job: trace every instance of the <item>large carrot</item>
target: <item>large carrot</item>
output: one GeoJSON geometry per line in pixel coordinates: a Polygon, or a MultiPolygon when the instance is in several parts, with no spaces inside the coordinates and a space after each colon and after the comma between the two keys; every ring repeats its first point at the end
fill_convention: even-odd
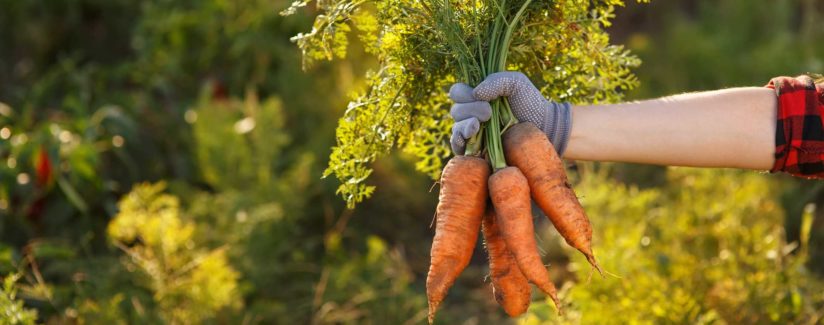
{"type": "Polygon", "coordinates": [[[456,279],[469,263],[476,243],[486,204],[487,192],[487,181],[490,171],[489,165],[484,159],[467,156],[456,156],[449,161],[443,171],[440,182],[441,186],[436,214],[436,228],[431,250],[431,262],[426,284],[429,307],[429,322],[432,323],[437,309],[456,279]]]}
{"type": "Polygon", "coordinates": [[[506,159],[508,163],[519,168],[527,179],[531,190],[532,197],[544,212],[567,243],[584,254],[591,265],[601,272],[591,248],[592,230],[590,222],[569,183],[561,160],[544,133],[531,123],[525,122],[512,126],[504,133],[503,138],[506,159]]]}
{"type": "Polygon", "coordinates": [[[531,288],[527,279],[520,270],[514,257],[506,245],[497,222],[494,208],[489,206],[483,220],[482,228],[490,263],[490,272],[495,300],[499,303],[510,317],[516,317],[526,312],[530,304],[531,288]]]}
{"type": "Polygon", "coordinates": [[[537,246],[534,233],[531,211],[529,186],[526,177],[515,167],[506,167],[494,173],[489,179],[489,192],[497,215],[496,219],[507,247],[513,254],[522,273],[541,290],[551,297],[560,311],[561,306],[557,297],[556,288],[549,277],[549,273],[543,264],[537,250],[537,246]]]}

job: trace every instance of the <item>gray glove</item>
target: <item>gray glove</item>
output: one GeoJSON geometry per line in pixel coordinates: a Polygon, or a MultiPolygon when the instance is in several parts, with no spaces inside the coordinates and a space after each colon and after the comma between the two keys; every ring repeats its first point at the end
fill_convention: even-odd
{"type": "Polygon", "coordinates": [[[565,150],[569,137],[571,126],[571,111],[569,103],[558,103],[545,99],[540,92],[525,75],[519,72],[508,71],[491,74],[474,89],[465,84],[459,83],[452,85],[448,96],[456,103],[452,106],[450,113],[455,121],[451,142],[452,150],[457,154],[463,154],[467,140],[479,131],[480,123],[487,121],[491,115],[491,107],[488,102],[499,97],[508,97],[511,109],[516,118],[521,122],[532,122],[545,133],[560,157],[565,150]]]}

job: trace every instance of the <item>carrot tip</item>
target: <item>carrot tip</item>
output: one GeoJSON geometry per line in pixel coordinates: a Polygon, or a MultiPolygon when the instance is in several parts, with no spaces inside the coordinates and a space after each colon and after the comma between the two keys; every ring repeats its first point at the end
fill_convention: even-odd
{"type": "Polygon", "coordinates": [[[602,278],[605,278],[604,272],[603,271],[598,264],[594,256],[594,255],[589,254],[587,255],[586,256],[588,261],[591,265],[594,268],[598,271],[602,278]]]}
{"type": "Polygon", "coordinates": [[[591,282],[592,276],[594,272],[593,269],[595,269],[591,267],[590,270],[590,271],[587,278],[586,284],[589,285],[591,282]]]}
{"type": "Polygon", "coordinates": [[[618,279],[622,279],[622,277],[618,275],[612,273],[608,271],[605,271],[606,274],[613,277],[618,279]]]}
{"type": "Polygon", "coordinates": [[[557,294],[557,290],[554,285],[550,281],[547,286],[538,285],[539,289],[547,295],[553,302],[558,310],[560,316],[561,313],[562,315],[562,309],[563,309],[557,294]]]}
{"type": "Polygon", "coordinates": [[[557,314],[560,316],[564,315],[563,307],[562,306],[557,296],[553,296],[551,297],[555,305],[557,310],[557,314]]]}

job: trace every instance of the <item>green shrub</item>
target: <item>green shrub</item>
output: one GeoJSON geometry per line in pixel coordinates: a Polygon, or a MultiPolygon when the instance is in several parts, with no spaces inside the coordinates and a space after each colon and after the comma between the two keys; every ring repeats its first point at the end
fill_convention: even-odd
{"type": "MultiPolygon", "coordinates": [[[[821,320],[820,310],[824,307],[824,283],[806,269],[808,237],[797,243],[787,243],[782,225],[784,214],[776,198],[779,191],[774,179],[752,172],[680,168],[671,168],[667,170],[668,187],[643,190],[611,180],[605,169],[587,170],[576,188],[594,225],[595,251],[603,267],[615,275],[585,283],[567,284],[562,295],[569,311],[560,320],[565,323],[608,324],[644,323],[712,323],[747,324],[774,323],[815,323],[821,320]]],[[[553,323],[557,320],[549,303],[534,304],[523,324],[553,323]]],[[[586,279],[591,272],[583,259],[574,254],[574,262],[569,267],[579,279],[586,279]]],[[[812,220],[808,213],[807,233],[812,220]]]]}
{"type": "Polygon", "coordinates": [[[15,282],[22,276],[19,274],[7,274],[3,280],[3,286],[0,292],[0,324],[7,325],[15,325],[20,324],[29,325],[33,325],[37,319],[37,311],[30,309],[24,307],[24,302],[18,299],[17,295],[18,289],[15,282]]]}

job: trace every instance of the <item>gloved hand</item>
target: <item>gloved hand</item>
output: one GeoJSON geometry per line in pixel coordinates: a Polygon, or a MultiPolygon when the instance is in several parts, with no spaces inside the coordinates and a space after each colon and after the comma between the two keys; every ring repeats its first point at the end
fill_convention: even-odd
{"type": "Polygon", "coordinates": [[[451,142],[452,149],[455,154],[463,154],[467,140],[477,133],[480,127],[480,122],[486,122],[491,116],[491,108],[489,101],[504,96],[508,98],[513,113],[519,122],[532,122],[545,133],[559,155],[562,156],[568,142],[571,126],[571,111],[569,103],[558,103],[546,99],[525,75],[519,72],[510,71],[491,74],[474,89],[465,84],[459,83],[452,85],[448,96],[456,103],[452,106],[450,113],[455,121],[451,142]]]}

